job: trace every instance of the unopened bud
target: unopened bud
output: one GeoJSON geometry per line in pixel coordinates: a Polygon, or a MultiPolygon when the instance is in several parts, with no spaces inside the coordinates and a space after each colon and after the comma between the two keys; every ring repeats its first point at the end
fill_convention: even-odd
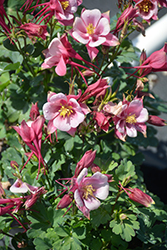
{"type": "Polygon", "coordinates": [[[148,195],[139,189],[137,188],[130,188],[126,190],[130,191],[130,193],[126,192],[131,200],[132,200],[143,205],[147,207],[149,207],[153,204],[155,204],[154,200],[148,195]]]}
{"type": "Polygon", "coordinates": [[[91,168],[92,173],[101,172],[101,170],[99,166],[93,163],[90,168],[91,168]]]}
{"type": "Polygon", "coordinates": [[[19,166],[17,162],[16,161],[12,161],[11,160],[10,165],[15,171],[16,168],[17,170],[19,166]]]}
{"type": "Polygon", "coordinates": [[[37,104],[37,101],[34,105],[32,102],[32,106],[30,112],[30,117],[33,122],[40,114],[39,111],[37,104]]]}
{"type": "Polygon", "coordinates": [[[65,194],[61,200],[59,202],[57,206],[57,209],[61,209],[65,208],[69,206],[73,199],[73,195],[71,194],[65,194]]]}
{"type": "Polygon", "coordinates": [[[150,115],[148,121],[146,121],[150,124],[157,126],[163,126],[167,125],[166,121],[163,119],[157,116],[150,115]]]}
{"type": "Polygon", "coordinates": [[[122,213],[119,215],[120,220],[124,220],[128,218],[126,214],[122,213]]]}

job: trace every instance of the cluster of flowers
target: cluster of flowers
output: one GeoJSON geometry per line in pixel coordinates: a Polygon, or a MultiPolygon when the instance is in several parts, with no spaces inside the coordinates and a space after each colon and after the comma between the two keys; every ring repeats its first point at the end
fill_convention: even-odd
{"type": "MultiPolygon", "coordinates": [[[[157,19],[158,7],[158,3],[162,6],[167,7],[166,1],[160,0],[135,0],[135,5],[129,5],[118,19],[115,30],[111,31],[109,13],[102,13],[97,9],[89,10],[83,9],[80,17],[74,18],[74,14],[77,10],[77,7],[83,2],[80,0],[51,0],[48,2],[40,4],[37,2],[36,6],[31,7],[33,1],[27,0],[22,8],[24,8],[24,13],[30,10],[34,11],[37,7],[41,9],[31,22],[22,24],[18,19],[19,27],[16,27],[25,32],[29,38],[39,37],[43,39],[47,38],[47,22],[54,16],[61,25],[72,26],[66,33],[53,39],[46,50],[44,51],[45,59],[42,65],[42,69],[49,69],[55,66],[55,72],[60,76],[64,76],[67,71],[67,64],[71,65],[72,75],[74,67],[80,73],[86,85],[86,89],[83,94],[79,89],[77,96],[73,91],[67,95],[60,93],[49,92],[47,100],[43,107],[43,115],[40,115],[37,104],[33,104],[30,114],[30,121],[23,120],[20,126],[13,126],[22,139],[32,152],[27,154],[28,158],[20,173],[34,154],[39,160],[38,174],[37,179],[41,170],[41,164],[43,165],[45,173],[47,167],[41,153],[41,147],[43,131],[45,120],[47,120],[47,136],[59,130],[64,131],[73,136],[82,124],[86,123],[85,118],[89,113],[93,118],[88,126],[98,131],[99,129],[108,132],[110,127],[114,127],[116,136],[125,142],[126,136],[133,137],[137,137],[137,130],[146,136],[146,122],[159,126],[163,126],[166,124],[164,120],[156,116],[149,115],[147,109],[143,107],[143,98],[147,94],[143,92],[143,77],[152,72],[167,70],[167,45],[147,58],[145,52],[141,53],[141,66],[134,67],[138,73],[138,83],[135,91],[136,95],[133,99],[129,99],[123,96],[123,100],[118,102],[106,101],[105,97],[110,87],[106,79],[101,78],[102,72],[92,61],[97,57],[99,50],[96,48],[101,45],[109,47],[114,46],[119,46],[120,42],[117,35],[120,31],[125,32],[127,26],[131,21],[139,28],[144,29],[142,25],[136,18],[140,16],[149,23],[151,19],[157,19]],[[72,47],[68,39],[68,34],[78,42],[85,45],[89,55],[91,62],[85,61],[72,47]],[[91,75],[95,74],[100,77],[95,83],[88,85],[84,75],[91,75]],[[87,101],[94,96],[93,108],[87,105],[87,101]],[[84,62],[87,66],[78,63],[77,61],[84,62]],[[79,68],[85,69],[84,74],[79,68]],[[44,21],[46,25],[40,25],[44,21]]],[[[57,208],[64,208],[69,206],[74,200],[76,205],[88,219],[90,216],[90,211],[96,209],[100,206],[100,202],[98,198],[102,200],[106,199],[109,193],[109,184],[111,177],[101,173],[100,168],[91,176],[86,177],[88,172],[88,167],[93,166],[93,162],[95,158],[95,151],[87,151],[76,167],[75,175],[71,178],[67,178],[67,182],[70,182],[70,187],[65,189],[63,192],[69,190],[60,201],[57,208]]],[[[1,199],[0,204],[9,204],[5,207],[0,207],[1,214],[7,213],[11,214],[20,208],[22,209],[23,204],[28,208],[33,204],[40,195],[46,192],[44,188],[33,187],[23,182],[20,176],[11,188],[11,192],[19,192],[23,193],[30,191],[31,195],[18,198],[8,199],[1,199]]],[[[129,188],[125,188],[120,185],[120,189],[124,190],[131,199],[147,206],[154,202],[151,198],[140,190],[129,188]]],[[[11,38],[11,29],[13,28],[3,7],[4,0],[0,0],[0,24],[9,38],[11,38]]],[[[121,1],[119,3],[121,7],[121,1]]]]}

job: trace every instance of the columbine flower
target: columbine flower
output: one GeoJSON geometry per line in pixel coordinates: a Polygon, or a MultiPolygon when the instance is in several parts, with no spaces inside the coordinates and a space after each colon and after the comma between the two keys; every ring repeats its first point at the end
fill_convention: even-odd
{"type": "Polygon", "coordinates": [[[40,171],[41,163],[43,164],[45,170],[45,163],[41,154],[41,150],[42,134],[42,130],[44,123],[45,120],[43,116],[38,116],[36,120],[32,121],[25,122],[25,120],[22,121],[20,126],[13,126],[13,127],[16,131],[22,138],[23,140],[31,150],[32,151],[27,161],[24,165],[22,169],[23,169],[32,156],[34,154],[35,154],[39,161],[38,173],[37,177],[37,179],[40,171]]]}
{"type": "Polygon", "coordinates": [[[158,11],[157,0],[135,0],[136,3],[135,6],[138,10],[138,14],[145,20],[149,22],[150,22],[151,18],[155,20],[157,20],[157,15],[158,11]]]}
{"type": "MultiPolygon", "coordinates": [[[[49,0],[51,1],[39,4],[37,3],[35,6],[31,7],[35,9],[41,6],[45,6],[43,8],[35,17],[37,16],[37,20],[36,21],[40,20],[40,24],[43,20],[46,22],[48,22],[53,15],[61,24],[62,24],[66,26],[72,24],[74,19],[74,14],[77,10],[78,6],[82,3],[82,0],[49,0]]],[[[31,0],[31,3],[26,5],[26,12],[30,6],[32,2],[31,0]]]]}
{"type": "Polygon", "coordinates": [[[103,131],[107,132],[109,128],[109,124],[110,125],[108,120],[106,116],[105,116],[103,112],[99,112],[95,111],[93,112],[94,118],[92,119],[96,120],[96,121],[98,125],[103,131]]]}
{"type": "Polygon", "coordinates": [[[106,91],[106,90],[109,86],[108,83],[106,79],[101,79],[101,78],[96,82],[94,83],[89,85],[85,91],[81,96],[79,99],[79,101],[83,102],[88,99],[92,97],[92,96],[96,96],[96,98],[95,103],[98,97],[103,97],[105,95],[106,91]]]}
{"type": "Polygon", "coordinates": [[[32,192],[31,190],[31,194],[27,196],[26,195],[26,200],[24,204],[25,208],[28,209],[35,204],[38,199],[39,199],[41,195],[46,194],[47,191],[46,191],[44,187],[39,187],[41,188],[37,188],[32,192]]]}
{"type": "Polygon", "coordinates": [[[101,14],[100,10],[96,9],[91,10],[87,10],[83,9],[81,14],[81,18],[77,17],[76,18],[73,25],[73,29],[69,31],[70,35],[79,42],[86,45],[89,55],[92,61],[97,55],[99,51],[94,47],[96,47],[102,44],[108,46],[115,46],[119,44],[118,38],[111,34],[110,31],[109,15],[107,13],[103,14],[101,14]]]}
{"type": "MultiPolygon", "coordinates": [[[[137,131],[141,132],[145,137],[146,135],[146,127],[145,123],[148,119],[148,111],[144,108],[143,107],[143,103],[142,99],[137,98],[139,99],[134,99],[134,100],[130,102],[125,99],[120,106],[121,107],[121,111],[119,108],[119,112],[113,118],[113,119],[115,126],[115,132],[117,137],[122,140],[125,141],[126,135],[128,135],[130,137],[136,137],[137,135],[137,131]]],[[[107,111],[106,108],[105,111],[107,111]]]]}
{"type": "MultiPolygon", "coordinates": [[[[148,74],[152,72],[165,71],[167,71],[167,44],[166,42],[162,49],[159,50],[154,52],[139,66],[137,66],[133,67],[137,69],[137,71],[139,70],[140,77],[143,77],[148,74]]],[[[137,72],[135,70],[135,72],[133,74],[137,72]]]]}
{"type": "Polygon", "coordinates": [[[10,191],[13,193],[26,193],[28,191],[33,192],[37,190],[38,188],[39,187],[29,185],[29,184],[24,182],[20,179],[17,179],[14,184],[10,187],[10,191]]]}
{"type": "Polygon", "coordinates": [[[120,31],[123,27],[125,23],[129,24],[130,22],[136,20],[134,19],[138,16],[136,8],[135,8],[131,5],[129,5],[123,12],[119,18],[118,19],[115,30],[114,29],[114,33],[116,33],[120,31]]]}
{"type": "Polygon", "coordinates": [[[101,204],[98,198],[102,200],[106,199],[109,193],[109,190],[108,177],[104,175],[99,172],[97,172],[90,177],[85,177],[87,174],[87,168],[84,168],[81,172],[77,178],[77,184],[78,186],[74,193],[74,198],[77,206],[89,220],[90,216],[89,212],[98,208],[101,204]]]}
{"type": "Polygon", "coordinates": [[[39,37],[43,39],[44,40],[45,40],[47,35],[48,35],[47,29],[47,25],[41,25],[33,23],[24,23],[26,24],[22,24],[20,27],[20,29],[25,31],[25,32],[28,36],[30,39],[34,39],[34,37],[39,37]]]}
{"type": "Polygon", "coordinates": [[[66,95],[62,93],[57,94],[52,92],[51,91],[48,95],[48,102],[44,104],[43,109],[44,116],[46,120],[49,120],[49,125],[50,131],[47,132],[53,133],[56,129],[63,131],[65,131],[73,136],[79,124],[83,122],[85,118],[85,115],[84,110],[77,101],[75,96],[71,95],[66,95]]]}
{"type": "Polygon", "coordinates": [[[67,38],[67,36],[68,35],[64,34],[60,37],[54,38],[49,45],[48,49],[44,50],[43,52],[45,56],[45,60],[41,67],[44,69],[51,68],[54,66],[56,66],[55,71],[59,76],[64,76],[66,73],[66,64],[69,64],[76,68],[84,79],[85,79],[82,73],[79,69],[78,67],[80,67],[86,69],[88,68],[77,63],[72,61],[73,58],[84,62],[91,67],[94,72],[95,72],[93,68],[92,68],[92,64],[84,60],[72,47],[67,38]]]}

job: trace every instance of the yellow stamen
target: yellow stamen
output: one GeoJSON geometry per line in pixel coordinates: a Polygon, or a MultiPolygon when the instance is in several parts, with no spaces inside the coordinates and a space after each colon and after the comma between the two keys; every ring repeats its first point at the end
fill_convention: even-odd
{"type": "Polygon", "coordinates": [[[63,104],[59,111],[61,117],[62,115],[63,117],[64,119],[67,114],[68,118],[73,112],[72,106],[65,106],[63,104]]]}
{"type": "Polygon", "coordinates": [[[94,28],[92,23],[89,23],[89,24],[86,29],[87,29],[87,33],[90,35],[94,34],[94,32],[95,26],[94,28]]]}
{"type": "Polygon", "coordinates": [[[95,198],[96,198],[93,193],[95,190],[92,186],[93,185],[86,185],[85,187],[84,185],[83,192],[84,190],[83,198],[87,200],[89,195],[95,198]]]}
{"type": "Polygon", "coordinates": [[[149,10],[152,6],[152,3],[148,0],[144,0],[138,5],[140,9],[140,10],[145,12],[149,12],[149,10]]]}
{"type": "Polygon", "coordinates": [[[137,116],[134,114],[132,115],[130,115],[126,117],[126,123],[135,124],[137,121],[135,117],[137,116]]]}
{"type": "Polygon", "coordinates": [[[66,10],[69,6],[69,1],[65,1],[61,2],[61,3],[63,10],[66,10]]]}

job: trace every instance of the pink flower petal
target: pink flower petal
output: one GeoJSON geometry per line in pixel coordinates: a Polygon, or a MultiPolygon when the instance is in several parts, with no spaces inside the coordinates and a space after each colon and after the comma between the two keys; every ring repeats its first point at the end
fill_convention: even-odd
{"type": "Polygon", "coordinates": [[[89,24],[93,24],[93,27],[96,27],[101,17],[101,13],[100,10],[96,9],[92,9],[94,10],[85,10],[82,14],[81,16],[86,26],[86,28],[89,24]]]}
{"type": "Polygon", "coordinates": [[[84,199],[84,203],[86,207],[90,210],[94,210],[98,208],[100,206],[101,202],[97,199],[93,197],[89,197],[86,201],[86,199],[84,199]]]}
{"type": "Polygon", "coordinates": [[[101,36],[106,36],[110,31],[110,26],[107,18],[101,18],[98,24],[95,29],[95,34],[101,36]]]}
{"type": "Polygon", "coordinates": [[[58,74],[56,75],[63,76],[66,74],[66,64],[64,60],[63,56],[61,56],[60,61],[58,63],[56,69],[55,67],[55,72],[58,74]]]}
{"type": "Polygon", "coordinates": [[[77,205],[81,207],[85,205],[84,204],[80,195],[80,193],[78,189],[74,192],[74,198],[77,205]]]}
{"type": "Polygon", "coordinates": [[[132,124],[127,124],[126,129],[127,135],[130,137],[136,137],[137,135],[137,131],[136,127],[132,124]]]}

